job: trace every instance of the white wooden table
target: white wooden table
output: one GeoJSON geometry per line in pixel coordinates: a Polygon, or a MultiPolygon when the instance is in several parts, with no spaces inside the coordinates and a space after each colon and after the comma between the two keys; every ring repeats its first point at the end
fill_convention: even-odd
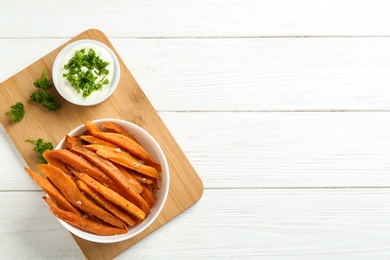
{"type": "MultiPolygon", "coordinates": [[[[390,259],[390,2],[377,0],[363,1],[333,0],[323,1],[301,0],[154,1],[64,1],[0,0],[0,83],[86,29],[98,28],[106,34],[188,157],[203,181],[205,189],[202,199],[194,206],[116,258],[118,259],[390,259]]],[[[52,215],[40,198],[43,193],[29,178],[23,170],[24,162],[2,128],[0,135],[0,259],[85,259],[71,236],[52,215]]]]}

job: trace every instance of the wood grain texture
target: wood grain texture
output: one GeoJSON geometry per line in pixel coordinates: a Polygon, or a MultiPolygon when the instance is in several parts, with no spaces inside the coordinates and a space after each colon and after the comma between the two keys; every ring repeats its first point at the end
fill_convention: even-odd
{"type": "Polygon", "coordinates": [[[353,2],[346,0],[315,1],[307,0],[292,1],[284,0],[234,0],[220,1],[216,0],[188,1],[181,3],[173,0],[165,1],[149,1],[144,3],[123,0],[117,1],[113,5],[107,6],[107,1],[101,0],[94,1],[93,4],[81,3],[76,0],[63,0],[54,2],[48,0],[36,2],[31,0],[25,1],[19,0],[15,3],[6,1],[2,5],[0,13],[4,22],[0,24],[0,31],[4,36],[16,38],[25,37],[65,37],[70,38],[74,36],[74,32],[94,27],[110,32],[109,37],[230,37],[239,37],[312,36],[365,36],[390,35],[388,16],[388,2],[381,0],[366,0],[353,2]],[[31,10],[52,10],[39,18],[44,27],[36,28],[35,23],[23,23],[23,21],[37,19],[31,10]],[[56,23],[52,21],[61,21],[56,23]]]}
{"type": "MultiPolygon", "coordinates": [[[[389,115],[384,112],[335,113],[331,112],[308,113],[304,112],[275,112],[263,113],[241,112],[232,113],[226,112],[191,113],[175,112],[160,112],[159,114],[192,165],[203,181],[206,189],[286,188],[361,187],[389,188],[390,178],[389,172],[390,166],[390,127],[387,123],[389,115]]],[[[11,164],[21,164],[16,152],[13,158],[0,150],[0,164],[6,167],[2,174],[5,178],[0,184],[1,191],[25,190],[39,190],[25,173],[18,168],[13,168],[11,164]]],[[[8,151],[12,151],[11,141],[4,136],[8,143],[8,151]]],[[[4,131],[0,136],[6,135],[4,131]]]]}
{"type": "MultiPolygon", "coordinates": [[[[390,252],[390,224],[388,220],[390,216],[390,189],[342,189],[206,189],[202,201],[180,215],[173,221],[168,223],[115,259],[237,259],[327,259],[386,259],[390,252]]],[[[0,193],[0,205],[8,205],[0,208],[0,218],[2,225],[1,233],[1,243],[0,252],[4,255],[11,255],[16,259],[85,259],[69,234],[52,215],[41,198],[42,192],[27,192],[0,193]],[[38,241],[35,236],[38,231],[41,235],[38,241]],[[13,211],[13,219],[6,216],[13,211]],[[16,250],[18,244],[24,250],[16,250]]]]}
{"type": "Polygon", "coordinates": [[[339,113],[329,112],[310,113],[306,112],[244,113],[239,112],[233,113],[182,113],[162,112],[161,116],[192,163],[204,182],[205,187],[214,189],[225,188],[288,188],[298,187],[302,188],[341,187],[389,187],[390,179],[389,171],[390,163],[390,133],[389,114],[382,112],[339,113]]]}
{"type": "Polygon", "coordinates": [[[21,191],[15,190],[8,192],[0,192],[0,221],[1,225],[0,234],[0,252],[4,257],[14,259],[86,259],[79,247],[71,235],[52,214],[42,198],[44,191],[21,191]],[[36,232],[41,233],[38,240],[36,232]]]}
{"type": "MultiPolygon", "coordinates": [[[[389,189],[244,189],[206,189],[201,203],[196,204],[192,210],[182,214],[175,220],[175,224],[185,231],[186,235],[173,233],[161,232],[147,238],[144,245],[140,244],[135,245],[132,251],[116,259],[221,259],[305,259],[387,259],[390,252],[389,217],[390,211],[388,206],[390,202],[390,196],[389,189]],[[145,250],[145,246],[150,244],[154,245],[153,250],[145,250]]],[[[165,230],[169,230],[169,226],[164,226],[165,230]]]]}
{"type": "MultiPolygon", "coordinates": [[[[44,69],[48,69],[48,75],[57,53],[65,46],[61,46],[0,85],[0,111],[7,111],[11,105],[19,101],[24,103],[28,112],[23,120],[17,124],[13,124],[5,117],[1,117],[0,121],[30,168],[37,171],[37,163],[36,154],[24,140],[41,138],[52,141],[54,146],[72,129],[86,121],[101,118],[118,118],[130,121],[144,128],[153,136],[163,149],[168,161],[171,178],[169,194],[164,208],[154,223],[145,231],[133,238],[119,243],[103,245],[75,238],[81,248],[88,259],[104,259],[114,257],[195,203],[200,199],[203,191],[203,186],[201,181],[186,157],[177,144],[131,74],[121,60],[121,78],[117,90],[107,101],[100,105],[92,107],[79,107],[66,102],[60,97],[60,101],[62,106],[60,110],[55,112],[47,111],[28,101],[29,97],[26,93],[31,93],[35,90],[32,84],[41,74],[44,69]],[[52,131],[46,131],[49,124],[52,131]]],[[[115,51],[113,47],[104,34],[97,30],[88,30],[74,38],[70,42],[81,39],[93,39],[103,42],[115,51]]]]}
{"type": "Polygon", "coordinates": [[[118,47],[127,63],[133,70],[145,92],[160,111],[244,111],[248,112],[277,111],[353,111],[364,110],[375,111],[390,110],[388,88],[390,81],[389,71],[390,67],[390,39],[376,38],[362,39],[336,38],[254,39],[239,39],[206,39],[142,40],[116,40],[118,47]],[[168,61],[165,57],[171,57],[168,61]]]}
{"type": "MultiPolygon", "coordinates": [[[[150,101],[158,111],[227,111],[259,112],[268,111],[390,111],[388,87],[390,83],[390,38],[287,38],[277,39],[273,38],[193,39],[114,39],[111,40],[123,61],[128,67],[150,101]]],[[[22,40],[0,40],[0,56],[7,60],[17,59],[15,63],[21,65],[12,67],[6,63],[0,64],[3,80],[17,73],[23,65],[27,66],[29,61],[36,61],[32,58],[29,60],[23,57],[31,57],[31,53],[45,54],[56,44],[62,44],[63,40],[55,39],[46,40],[38,39],[29,40],[32,44],[21,49],[18,57],[5,47],[10,45],[21,46],[22,40]]]]}
{"type": "MultiPolygon", "coordinates": [[[[0,83],[6,80],[88,28],[99,28],[105,33],[203,181],[205,188],[202,200],[119,255],[116,259],[184,259],[339,260],[390,260],[389,235],[389,115],[390,21],[388,13],[390,2],[385,0],[360,1],[340,0],[319,1],[307,0],[247,0],[147,1],[119,0],[111,2],[101,0],[91,1],[62,0],[56,1],[0,0],[0,83]]],[[[57,223],[40,199],[42,192],[22,173],[24,163],[4,130],[0,130],[0,256],[10,259],[86,259],[73,237],[57,223]]]]}

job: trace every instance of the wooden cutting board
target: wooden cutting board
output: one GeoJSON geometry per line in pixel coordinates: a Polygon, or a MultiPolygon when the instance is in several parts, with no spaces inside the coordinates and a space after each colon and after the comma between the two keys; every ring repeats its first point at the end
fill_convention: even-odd
{"type": "MultiPolygon", "coordinates": [[[[33,145],[24,141],[28,139],[35,139],[42,138],[46,141],[52,141],[54,146],[71,130],[85,121],[103,118],[117,118],[130,121],[144,128],[158,141],[165,153],[169,164],[171,178],[169,194],[164,208],[155,222],[145,231],[133,238],[122,242],[107,244],[100,244],[84,240],[75,236],[74,237],[87,259],[111,259],[126,250],[139,241],[197,202],[201,198],[203,191],[203,186],[202,182],[189,161],[137,83],[108,39],[100,30],[91,29],[82,33],[29,66],[0,85],[0,122],[4,127],[29,167],[35,170],[38,163],[36,153],[32,150],[33,145]],[[60,110],[55,112],[48,111],[40,106],[29,101],[29,96],[36,89],[32,83],[40,77],[44,69],[48,69],[48,77],[51,78],[51,69],[55,58],[61,49],[70,43],[82,39],[91,39],[99,41],[110,47],[118,57],[121,67],[121,76],[119,85],[116,91],[105,103],[92,107],[83,107],[70,104],[60,97],[54,88],[50,90],[59,100],[62,106],[60,110]],[[9,116],[4,116],[5,112],[10,111],[10,106],[19,101],[24,102],[26,113],[22,121],[12,124],[9,116]]],[[[21,169],[21,174],[26,174],[23,169],[21,169]]]]}

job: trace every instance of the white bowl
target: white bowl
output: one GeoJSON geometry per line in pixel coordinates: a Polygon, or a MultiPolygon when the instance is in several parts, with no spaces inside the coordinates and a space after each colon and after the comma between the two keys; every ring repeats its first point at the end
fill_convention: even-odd
{"type": "MultiPolygon", "coordinates": [[[[168,164],[162,149],[154,138],[146,131],[142,128],[134,124],[124,120],[116,119],[106,118],[104,119],[92,120],[99,128],[105,122],[112,122],[122,127],[131,133],[154,159],[157,162],[161,164],[161,176],[162,180],[159,184],[159,190],[155,193],[157,200],[155,204],[151,209],[150,213],[144,221],[129,228],[127,233],[125,234],[110,236],[102,236],[83,231],[59,219],[60,223],[69,231],[73,234],[88,241],[103,243],[111,243],[126,240],[137,235],[143,231],[153,223],[163,208],[168,195],[170,178],[168,164]]],[[[84,124],[77,127],[67,134],[71,136],[82,135],[86,130],[84,124]]],[[[59,143],[55,149],[60,149],[65,148],[65,137],[59,143]]]]}
{"type": "Polygon", "coordinates": [[[118,59],[112,50],[106,45],[98,41],[92,40],[79,40],[71,43],[62,49],[55,59],[52,69],[52,79],[55,87],[61,96],[67,101],[80,106],[91,106],[99,104],[103,102],[111,96],[117,87],[120,79],[120,65],[118,59]],[[76,51],[81,49],[85,47],[87,52],[91,48],[95,50],[96,54],[102,59],[111,63],[108,65],[109,75],[106,75],[110,82],[106,85],[103,85],[102,91],[95,91],[89,96],[85,98],[75,90],[63,75],[66,70],[64,70],[64,66],[74,55],[76,51]]]}

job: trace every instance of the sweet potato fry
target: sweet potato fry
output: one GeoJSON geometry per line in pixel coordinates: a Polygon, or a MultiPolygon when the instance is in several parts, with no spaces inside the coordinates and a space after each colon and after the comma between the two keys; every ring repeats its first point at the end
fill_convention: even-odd
{"type": "Polygon", "coordinates": [[[48,149],[47,151],[46,149],[42,155],[46,160],[48,163],[49,164],[53,165],[65,172],[65,173],[70,174],[68,169],[66,167],[61,161],[50,156],[49,155],[51,151],[51,150],[48,149]]]}
{"type": "Polygon", "coordinates": [[[115,133],[102,132],[92,121],[85,121],[85,125],[92,135],[96,136],[96,137],[116,145],[120,148],[125,150],[133,154],[137,157],[143,160],[146,164],[156,168],[157,172],[161,171],[161,165],[155,161],[147,151],[139,144],[130,138],[121,134],[115,133]]]}
{"type": "Polygon", "coordinates": [[[87,130],[90,134],[95,136],[95,133],[101,132],[101,130],[96,124],[91,121],[85,121],[84,124],[87,129],[87,130]]]}
{"type": "Polygon", "coordinates": [[[42,190],[48,194],[58,205],[61,208],[65,210],[70,211],[80,216],[82,216],[81,212],[68,201],[66,199],[60,192],[49,180],[49,179],[45,178],[39,174],[28,168],[24,168],[25,170],[30,176],[37,185],[42,188],[42,190]]]}
{"type": "Polygon", "coordinates": [[[144,188],[138,180],[128,173],[124,167],[118,164],[113,164],[118,168],[121,173],[127,180],[132,186],[137,193],[141,193],[142,192],[144,188]]]}
{"type": "Polygon", "coordinates": [[[120,148],[112,146],[107,146],[100,144],[86,144],[88,145],[84,145],[83,147],[91,151],[96,152],[99,148],[103,148],[107,147],[112,148],[120,149],[120,148]]]}
{"type": "Polygon", "coordinates": [[[117,184],[112,181],[104,172],[94,165],[82,157],[68,150],[64,149],[60,149],[58,150],[54,150],[48,155],[59,160],[77,169],[82,172],[89,174],[90,176],[114,190],[120,190],[117,184]]]}
{"type": "Polygon", "coordinates": [[[141,195],[145,200],[151,208],[153,207],[157,200],[157,198],[154,194],[152,190],[149,186],[143,184],[144,188],[141,194],[141,195]]]}
{"type": "Polygon", "coordinates": [[[143,211],[131,202],[126,199],[119,194],[107,187],[96,181],[88,175],[76,171],[76,172],[73,173],[78,177],[85,183],[93,189],[99,193],[105,198],[123,209],[137,218],[142,220],[145,219],[146,215],[143,211]]]}
{"type": "Polygon", "coordinates": [[[151,184],[150,185],[151,188],[155,189],[159,189],[158,183],[156,179],[153,179],[151,184]]]}
{"type": "Polygon", "coordinates": [[[100,194],[91,188],[81,180],[76,180],[76,184],[79,188],[82,191],[94,201],[99,205],[116,216],[128,225],[131,226],[135,225],[135,221],[128,215],[123,212],[110,202],[107,200],[100,194]]]}
{"type": "Polygon", "coordinates": [[[103,123],[103,124],[101,128],[105,131],[108,132],[112,132],[121,134],[128,137],[133,140],[139,144],[138,140],[131,134],[126,130],[120,126],[112,122],[107,122],[103,123]]]}
{"type": "MultiPolygon", "coordinates": [[[[126,176],[130,175],[131,176],[140,183],[150,184],[154,183],[153,182],[152,178],[147,176],[143,176],[132,170],[128,168],[123,168],[123,166],[119,164],[114,162],[114,163],[118,168],[120,167],[126,171],[124,172],[127,172],[126,176]]],[[[96,152],[99,148],[111,150],[115,151],[119,151],[120,149],[121,148],[111,149],[114,147],[110,147],[102,145],[95,144],[91,144],[82,146],[91,151],[92,151],[96,152]]]]}
{"type": "Polygon", "coordinates": [[[132,170],[128,169],[126,169],[126,171],[129,175],[133,176],[136,180],[142,184],[148,184],[148,185],[152,184],[155,179],[150,177],[144,176],[143,176],[140,174],[132,170]]]}
{"type": "Polygon", "coordinates": [[[156,168],[157,171],[161,171],[161,167],[160,164],[156,163],[154,160],[146,150],[140,145],[129,138],[120,134],[114,133],[99,133],[98,136],[99,137],[116,145],[120,148],[125,150],[129,152],[139,158],[143,160],[146,164],[151,166],[152,167],[156,168]]]}
{"type": "Polygon", "coordinates": [[[103,145],[106,146],[115,147],[117,146],[111,143],[100,139],[92,135],[81,135],[80,138],[81,139],[91,144],[103,145]]]}
{"type": "Polygon", "coordinates": [[[39,164],[38,167],[53,183],[60,191],[69,202],[74,206],[80,208],[80,209],[97,217],[112,225],[120,228],[124,228],[125,224],[121,220],[94,203],[90,200],[80,191],[75,183],[71,178],[71,177],[63,172],[58,168],[54,166],[45,164],[39,164]]]}
{"type": "Polygon", "coordinates": [[[43,197],[43,198],[49,206],[50,209],[54,215],[58,218],[75,227],[85,231],[91,233],[98,235],[107,236],[124,234],[128,232],[127,227],[121,228],[117,228],[97,223],[88,219],[86,219],[71,212],[63,210],[59,208],[47,197],[43,197]]]}
{"type": "Polygon", "coordinates": [[[118,193],[126,198],[131,201],[136,202],[136,205],[143,208],[142,202],[139,201],[143,198],[139,198],[139,192],[137,193],[130,182],[128,178],[126,178],[116,166],[108,160],[103,158],[99,156],[95,153],[88,150],[82,147],[75,147],[70,150],[82,156],[89,161],[99,168],[109,176],[121,189],[118,193]]]}
{"type": "Polygon", "coordinates": [[[72,136],[66,135],[65,139],[65,143],[66,147],[70,149],[71,148],[79,146],[82,146],[82,144],[77,136],[72,136]]]}
{"type": "Polygon", "coordinates": [[[161,180],[161,176],[160,175],[154,167],[146,165],[144,165],[140,163],[135,159],[127,153],[116,148],[104,147],[105,148],[101,147],[96,152],[96,154],[102,157],[110,160],[121,165],[138,172],[150,177],[155,178],[159,180],[161,180]]]}

